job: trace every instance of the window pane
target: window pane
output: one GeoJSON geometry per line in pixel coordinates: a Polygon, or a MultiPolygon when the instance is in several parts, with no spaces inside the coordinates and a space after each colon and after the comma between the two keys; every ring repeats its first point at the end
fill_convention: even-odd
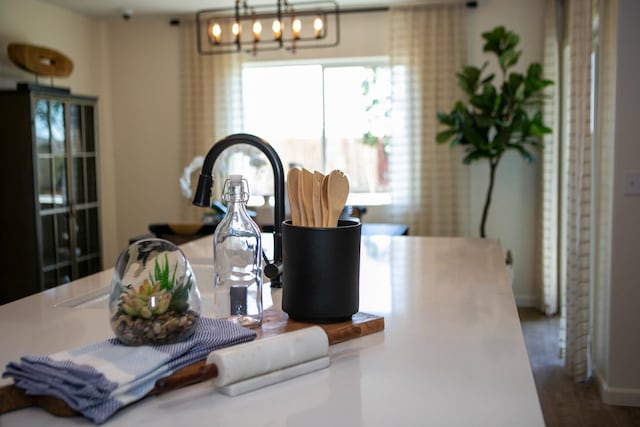
{"type": "Polygon", "coordinates": [[[50,122],[52,149],[53,153],[62,155],[66,152],[65,139],[65,131],[64,104],[58,101],[50,101],[50,122]]]}
{"type": "Polygon", "coordinates": [[[37,149],[38,153],[51,153],[49,118],[49,105],[47,101],[43,99],[36,99],[34,123],[37,149]]]}
{"type": "Polygon", "coordinates": [[[61,213],[56,215],[55,214],[56,220],[57,252],[57,263],[71,261],[71,246],[69,230],[69,214],[65,213],[61,213]]]}
{"type": "Polygon", "coordinates": [[[286,170],[291,163],[296,163],[312,170],[316,169],[321,170],[323,165],[322,152],[322,123],[323,119],[322,102],[322,67],[318,65],[301,65],[295,66],[261,67],[250,67],[243,70],[244,113],[245,127],[248,131],[268,141],[276,149],[286,170]]]}
{"type": "Polygon", "coordinates": [[[74,202],[80,204],[85,203],[85,187],[84,164],[84,159],[80,157],[74,157],[72,162],[73,168],[72,172],[73,176],[73,182],[74,202]]]}
{"type": "Polygon", "coordinates": [[[83,151],[84,151],[82,140],[82,126],[79,108],[79,106],[75,104],[70,104],[69,107],[70,124],[69,122],[70,134],[71,150],[74,155],[83,151]]]}
{"type": "Polygon", "coordinates": [[[98,209],[96,208],[91,208],[87,210],[87,254],[96,254],[100,252],[99,244],[98,209]]]}
{"type": "Polygon", "coordinates": [[[47,157],[43,158],[38,158],[38,174],[37,178],[38,182],[38,192],[40,207],[42,209],[52,208],[54,206],[54,202],[51,170],[51,159],[47,157]]]}
{"type": "Polygon", "coordinates": [[[350,191],[370,193],[387,191],[387,166],[386,142],[389,132],[389,123],[390,85],[389,74],[387,68],[359,66],[355,67],[335,67],[325,69],[325,101],[327,106],[325,128],[326,136],[327,170],[341,169],[350,177],[350,191]]]}
{"type": "Polygon", "coordinates": [[[44,215],[41,217],[42,225],[42,246],[43,262],[45,267],[56,263],[56,245],[55,234],[54,215],[44,215]]]}
{"type": "Polygon", "coordinates": [[[85,159],[86,169],[86,174],[87,178],[85,183],[87,190],[87,203],[96,202],[98,197],[97,192],[97,168],[96,161],[95,157],[88,157],[85,159]]]}
{"type": "Polygon", "coordinates": [[[244,106],[245,110],[244,123],[248,132],[260,136],[272,144],[282,159],[285,170],[292,166],[301,166],[311,170],[328,171],[340,168],[350,176],[351,192],[371,193],[387,191],[387,150],[390,104],[390,73],[388,67],[363,65],[351,66],[325,66],[321,64],[288,66],[248,66],[243,71],[244,106]]]}
{"type": "Polygon", "coordinates": [[[83,109],[84,131],[83,138],[84,136],[83,142],[84,150],[89,153],[95,151],[95,145],[94,122],[94,108],[91,106],[84,106],[83,109]]]}
{"type": "Polygon", "coordinates": [[[89,252],[88,247],[87,222],[87,210],[82,209],[77,211],[75,217],[76,222],[75,226],[76,242],[76,256],[81,257],[85,255],[89,252]]]}
{"type": "Polygon", "coordinates": [[[66,157],[56,156],[53,159],[54,170],[53,168],[53,203],[57,205],[67,205],[67,161],[66,157]]]}

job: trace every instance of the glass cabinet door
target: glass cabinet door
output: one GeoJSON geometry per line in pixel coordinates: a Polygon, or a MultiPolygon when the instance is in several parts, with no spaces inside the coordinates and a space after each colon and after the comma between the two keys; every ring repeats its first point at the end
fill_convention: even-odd
{"type": "Polygon", "coordinates": [[[92,105],[73,104],[69,106],[70,116],[70,136],[72,160],[72,176],[74,184],[74,190],[73,194],[75,225],[75,247],[76,263],[79,277],[96,272],[101,270],[100,254],[98,207],[98,191],[96,149],[94,130],[94,109],[92,105]]]}
{"type": "Polygon", "coordinates": [[[97,161],[94,122],[95,109],[92,103],[41,97],[34,100],[34,128],[37,163],[37,198],[40,213],[41,247],[44,288],[50,288],[101,270],[101,261],[99,231],[97,161]]]}

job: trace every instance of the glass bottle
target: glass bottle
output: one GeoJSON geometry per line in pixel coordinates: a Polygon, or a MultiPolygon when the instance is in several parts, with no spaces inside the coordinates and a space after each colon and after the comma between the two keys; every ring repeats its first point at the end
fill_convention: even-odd
{"type": "Polygon", "coordinates": [[[246,204],[249,198],[248,182],[240,175],[230,175],[223,185],[223,200],[227,205],[227,213],[215,230],[213,247],[214,257],[214,310],[216,318],[225,318],[247,327],[255,327],[261,325],[263,316],[262,293],[262,263],[261,232],[257,225],[251,218],[246,209],[246,204]]]}

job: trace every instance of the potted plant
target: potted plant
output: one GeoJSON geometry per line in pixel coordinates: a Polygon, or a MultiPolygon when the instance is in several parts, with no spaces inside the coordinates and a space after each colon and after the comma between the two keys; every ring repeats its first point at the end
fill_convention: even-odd
{"type": "Polygon", "coordinates": [[[486,237],[485,227],[491,202],[497,168],[504,153],[508,150],[517,150],[527,162],[532,163],[535,159],[530,149],[543,146],[541,140],[543,135],[552,131],[543,124],[541,106],[544,98],[543,89],[554,83],[542,77],[542,66],[538,63],[531,63],[525,74],[513,71],[523,51],[518,50],[519,36],[499,25],[491,31],[481,34],[485,42],[483,51],[495,55],[500,69],[500,78],[497,82],[494,73],[486,75],[487,61],[481,67],[465,66],[457,73],[458,83],[465,96],[465,100],[457,101],[450,113],[437,112],[437,120],[446,127],[436,135],[437,143],[451,142],[451,146],[462,146],[464,153],[463,163],[468,164],[485,159],[489,162],[489,182],[480,227],[480,237],[486,237]]]}

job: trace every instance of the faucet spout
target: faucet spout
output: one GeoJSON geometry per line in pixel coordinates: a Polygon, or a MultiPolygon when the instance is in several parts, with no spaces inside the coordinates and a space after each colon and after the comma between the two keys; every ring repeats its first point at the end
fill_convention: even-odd
{"type": "Polygon", "coordinates": [[[272,263],[266,265],[264,269],[265,274],[271,281],[271,287],[282,287],[282,224],[285,215],[284,184],[284,170],[280,158],[275,150],[269,143],[258,137],[248,134],[233,134],[215,143],[208,152],[204,160],[193,201],[194,206],[209,207],[211,202],[211,192],[213,181],[212,171],[216,160],[223,151],[236,144],[246,144],[255,147],[264,153],[272,166],[274,177],[275,204],[274,209],[274,259],[272,263]]]}

